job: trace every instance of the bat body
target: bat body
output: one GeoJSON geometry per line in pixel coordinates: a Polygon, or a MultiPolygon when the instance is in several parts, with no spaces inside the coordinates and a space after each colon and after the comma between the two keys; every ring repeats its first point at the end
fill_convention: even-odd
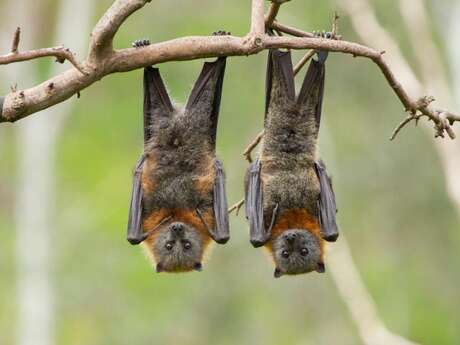
{"type": "Polygon", "coordinates": [[[255,247],[265,246],[272,255],[275,265],[275,278],[287,274],[299,274],[313,271],[324,272],[324,251],[325,241],[336,241],[338,233],[335,217],[336,211],[335,198],[330,180],[326,173],[324,164],[317,156],[317,140],[320,122],[324,83],[326,53],[319,53],[319,60],[311,63],[299,94],[295,96],[294,78],[290,52],[270,50],[267,72],[267,92],[266,99],[265,132],[260,156],[249,168],[246,175],[246,215],[249,221],[251,242],[255,247]]]}
{"type": "Polygon", "coordinates": [[[212,241],[223,244],[229,240],[229,230],[223,168],[215,153],[216,133],[226,58],[220,58],[215,61],[205,63],[202,71],[192,91],[186,106],[181,108],[172,104],[162,80],[158,69],[147,67],[144,72],[144,151],[135,168],[127,237],[131,244],[142,244],[148,255],[155,265],[157,272],[181,272],[201,269],[204,252],[212,241]]]}

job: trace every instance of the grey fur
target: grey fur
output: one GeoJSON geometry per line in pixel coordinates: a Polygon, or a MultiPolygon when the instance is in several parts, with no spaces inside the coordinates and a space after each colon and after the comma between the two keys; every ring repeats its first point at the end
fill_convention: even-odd
{"type": "Polygon", "coordinates": [[[273,239],[271,229],[277,218],[281,219],[285,211],[294,210],[303,210],[318,221],[321,227],[326,224],[330,225],[330,234],[321,229],[323,238],[327,240],[334,240],[332,225],[335,225],[335,201],[330,180],[325,171],[324,165],[318,163],[316,148],[321,116],[325,69],[324,62],[327,54],[321,54],[319,61],[312,61],[299,94],[295,96],[293,68],[290,53],[270,50],[267,72],[267,84],[265,128],[260,157],[248,168],[245,179],[246,199],[246,212],[250,225],[251,243],[256,247],[263,245],[270,241],[276,266],[274,276],[279,277],[285,274],[299,274],[313,271],[324,272],[320,240],[307,229],[278,229],[283,232],[273,239]],[[296,236],[295,240],[287,241],[288,236],[296,236]],[[309,253],[301,256],[302,248],[309,253]],[[283,258],[283,253],[290,256],[283,258]]]}
{"type": "MultiPolygon", "coordinates": [[[[149,171],[148,179],[156,183],[155,193],[151,195],[144,195],[144,212],[148,213],[161,208],[212,208],[213,200],[212,190],[206,195],[196,193],[195,185],[198,178],[208,173],[209,164],[214,164],[215,156],[208,137],[198,125],[191,121],[194,114],[179,110],[172,113],[170,118],[165,118],[154,126],[152,137],[145,150],[148,156],[152,157],[156,167],[149,171]]],[[[209,126],[205,121],[197,121],[204,127],[209,126]]]]}
{"type": "Polygon", "coordinates": [[[284,274],[297,274],[306,273],[317,270],[320,265],[322,265],[318,239],[308,231],[296,229],[287,231],[273,241],[273,254],[277,269],[276,278],[284,274]],[[307,254],[302,256],[302,249],[307,250],[307,254]],[[283,254],[287,254],[289,257],[283,257],[283,254]]]}
{"type": "Polygon", "coordinates": [[[194,270],[197,264],[201,265],[201,259],[203,252],[203,242],[201,237],[197,231],[193,231],[191,227],[184,223],[176,222],[162,228],[158,233],[153,244],[153,250],[157,257],[161,258],[157,263],[157,271],[194,270]],[[183,229],[179,231],[173,229],[179,226],[183,229]]]}
{"type": "Polygon", "coordinates": [[[273,67],[273,79],[265,123],[265,133],[261,151],[261,178],[263,182],[263,205],[265,226],[267,227],[274,207],[279,203],[280,211],[294,209],[305,209],[313,216],[318,216],[318,200],[320,193],[320,186],[315,168],[318,127],[316,121],[316,109],[321,101],[320,92],[320,83],[311,83],[311,88],[305,99],[293,99],[286,93],[286,82],[280,65],[274,57],[273,67]]]}

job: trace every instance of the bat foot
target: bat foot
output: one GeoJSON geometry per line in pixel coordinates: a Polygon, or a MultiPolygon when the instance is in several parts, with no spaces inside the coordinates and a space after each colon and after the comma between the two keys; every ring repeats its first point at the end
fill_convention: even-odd
{"type": "MultiPolygon", "coordinates": [[[[315,38],[332,39],[333,39],[334,36],[332,32],[318,31],[313,31],[313,34],[315,38]]],[[[328,52],[326,51],[317,51],[318,59],[319,62],[323,63],[326,61],[328,54],[328,52]]]]}
{"type": "Polygon", "coordinates": [[[145,47],[146,46],[150,45],[150,43],[149,39],[137,39],[139,40],[135,40],[132,44],[132,47],[137,48],[145,47]]]}
{"type": "Polygon", "coordinates": [[[212,33],[213,36],[226,36],[231,35],[231,32],[228,32],[223,30],[219,30],[212,33]]]}
{"type": "Polygon", "coordinates": [[[324,31],[313,31],[313,34],[315,38],[333,39],[333,33],[331,32],[327,32],[323,30],[324,31]]]}

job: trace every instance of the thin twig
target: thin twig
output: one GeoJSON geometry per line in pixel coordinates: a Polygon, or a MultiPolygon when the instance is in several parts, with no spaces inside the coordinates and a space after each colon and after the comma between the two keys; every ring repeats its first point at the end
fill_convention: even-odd
{"type": "Polygon", "coordinates": [[[241,208],[244,203],[244,199],[242,199],[236,203],[231,207],[228,210],[229,215],[231,213],[235,210],[236,210],[236,214],[234,215],[238,216],[240,208],[241,208]]]}
{"type": "Polygon", "coordinates": [[[310,50],[305,54],[299,62],[295,65],[294,70],[294,75],[297,75],[298,73],[305,65],[314,55],[315,54],[315,50],[310,50]]]}
{"type": "Polygon", "coordinates": [[[13,53],[13,54],[18,52],[18,48],[20,40],[20,35],[21,31],[20,27],[17,27],[16,31],[15,31],[12,44],[11,53],[13,53]]]}
{"type": "Polygon", "coordinates": [[[340,18],[337,13],[338,12],[334,12],[332,23],[332,38],[335,39],[338,37],[338,19],[340,18]]]}
{"type": "MultiPolygon", "coordinates": [[[[43,48],[32,50],[18,52],[18,51],[10,53],[4,55],[0,55],[0,65],[6,65],[12,63],[20,62],[44,57],[55,57],[57,62],[62,63],[67,60],[79,71],[85,75],[84,67],[77,60],[72,52],[68,49],[62,46],[56,46],[58,47],[43,48]]],[[[19,39],[17,42],[19,43],[19,39]]],[[[14,43],[13,46],[14,49],[14,43]]]]}
{"type": "Polygon", "coordinates": [[[252,161],[251,154],[254,149],[260,142],[264,135],[264,130],[262,130],[256,137],[248,146],[243,153],[243,154],[250,164],[252,161]]]}
{"type": "Polygon", "coordinates": [[[399,124],[394,130],[390,138],[391,141],[393,141],[401,130],[409,123],[413,120],[417,121],[420,117],[420,115],[416,116],[415,117],[412,113],[411,115],[409,115],[402,121],[399,124]]]}
{"type": "Polygon", "coordinates": [[[270,6],[269,11],[266,17],[265,18],[265,22],[266,28],[272,27],[271,26],[276,17],[278,13],[282,3],[280,3],[272,2],[272,3],[270,6]]]}
{"type": "Polygon", "coordinates": [[[274,21],[271,26],[271,28],[290,35],[300,37],[305,37],[314,38],[315,36],[314,34],[310,32],[306,32],[290,26],[282,24],[276,21],[274,21]]]}

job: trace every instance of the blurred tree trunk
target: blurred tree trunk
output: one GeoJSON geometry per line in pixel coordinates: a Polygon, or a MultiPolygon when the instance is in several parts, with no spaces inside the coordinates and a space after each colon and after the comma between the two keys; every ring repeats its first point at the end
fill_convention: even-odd
{"type": "MultiPolygon", "coordinates": [[[[445,67],[442,63],[443,59],[434,42],[426,6],[423,0],[400,0],[400,7],[403,20],[409,33],[421,72],[421,82],[404,57],[397,43],[385,29],[380,25],[370,0],[338,0],[338,5],[351,19],[353,27],[365,44],[378,47],[386,47],[388,60],[395,72],[412,95],[427,93],[432,94],[437,91],[434,95],[436,99],[451,108],[454,102],[445,67]]],[[[352,260],[351,253],[343,236],[330,255],[332,277],[350,312],[357,325],[362,338],[365,344],[399,344],[408,341],[387,331],[384,325],[378,316],[375,304],[366,289],[352,260]]],[[[434,139],[435,146],[440,157],[446,180],[446,192],[460,217],[460,182],[458,178],[460,171],[460,144],[458,140],[452,141],[448,139],[434,139]]],[[[456,88],[457,92],[456,99],[460,96],[460,69],[458,63],[460,59],[460,47],[457,42],[460,29],[458,18],[460,14],[460,4],[458,4],[451,18],[452,28],[446,38],[452,38],[452,42],[446,44],[451,48],[450,55],[452,66],[457,69],[453,79],[457,82],[456,88]]],[[[433,131],[425,123],[426,133],[433,139],[433,131]]]]}
{"type": "MultiPolygon", "coordinates": [[[[29,118],[17,125],[18,171],[16,208],[17,260],[17,296],[18,304],[17,343],[21,345],[50,345],[54,343],[53,292],[51,274],[53,267],[52,233],[57,230],[53,221],[54,216],[55,146],[64,116],[70,113],[74,102],[70,101],[44,111],[38,116],[29,118]]],[[[59,44],[65,40],[71,43],[71,47],[78,55],[85,51],[90,27],[93,2],[89,0],[78,1],[78,9],[75,8],[75,2],[68,0],[61,0],[59,4],[53,41],[59,44]]],[[[29,48],[37,46],[38,33],[43,33],[41,24],[49,25],[51,9],[39,12],[40,1],[27,0],[29,1],[10,1],[4,13],[15,14],[8,17],[11,21],[9,30],[12,34],[16,26],[21,26],[22,36],[20,47],[29,48]],[[39,18],[39,14],[43,14],[43,18],[39,18]]],[[[17,82],[20,86],[36,84],[38,71],[33,64],[12,65],[7,71],[11,73],[8,79],[12,85],[17,82]]],[[[49,75],[56,74],[66,67],[54,63],[49,75]]]]}

